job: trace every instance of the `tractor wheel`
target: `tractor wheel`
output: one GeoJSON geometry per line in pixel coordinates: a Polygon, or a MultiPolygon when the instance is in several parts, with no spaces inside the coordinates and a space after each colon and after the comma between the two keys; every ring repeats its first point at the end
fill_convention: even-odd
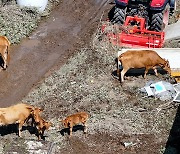
{"type": "Polygon", "coordinates": [[[126,8],[125,7],[123,8],[124,7],[115,6],[113,16],[111,20],[111,22],[116,23],[121,25],[124,24],[126,15],[126,8]]]}
{"type": "Polygon", "coordinates": [[[150,27],[151,30],[157,31],[160,32],[158,31],[163,31],[164,28],[168,25],[169,15],[169,4],[167,4],[165,9],[161,12],[157,12],[152,14],[151,22],[150,27]]]}
{"type": "Polygon", "coordinates": [[[154,31],[161,31],[163,27],[163,14],[161,11],[160,13],[156,13],[152,15],[151,24],[150,29],[154,31]]]}

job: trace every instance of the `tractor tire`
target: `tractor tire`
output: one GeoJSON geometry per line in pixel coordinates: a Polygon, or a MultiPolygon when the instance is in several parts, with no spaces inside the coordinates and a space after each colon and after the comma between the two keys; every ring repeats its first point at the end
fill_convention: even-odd
{"type": "Polygon", "coordinates": [[[113,17],[112,17],[111,21],[112,23],[116,23],[121,25],[124,24],[126,15],[126,7],[122,8],[124,7],[115,6],[114,11],[113,17]]]}
{"type": "Polygon", "coordinates": [[[168,3],[165,8],[162,12],[157,12],[152,14],[151,22],[150,27],[151,30],[159,32],[159,31],[163,31],[164,29],[168,24],[168,23],[170,8],[168,3]]]}
{"type": "Polygon", "coordinates": [[[163,29],[163,14],[161,11],[160,13],[156,13],[152,15],[151,23],[150,28],[151,30],[159,32],[160,31],[163,29]]]}

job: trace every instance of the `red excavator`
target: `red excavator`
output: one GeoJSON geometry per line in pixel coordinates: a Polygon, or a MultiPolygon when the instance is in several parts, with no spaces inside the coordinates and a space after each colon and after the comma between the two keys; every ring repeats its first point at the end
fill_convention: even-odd
{"type": "MultiPolygon", "coordinates": [[[[176,0],[115,0],[115,5],[111,10],[108,15],[109,17],[109,21],[114,24],[119,24],[119,26],[123,26],[123,28],[127,28],[126,31],[123,31],[119,33],[109,33],[107,34],[111,42],[114,44],[122,46],[126,46],[137,47],[158,48],[162,47],[164,42],[164,35],[165,35],[163,31],[166,26],[168,25],[169,15],[172,15],[174,11],[176,8],[176,0]]],[[[102,31],[104,31],[107,26],[103,24],[102,31]]]]}

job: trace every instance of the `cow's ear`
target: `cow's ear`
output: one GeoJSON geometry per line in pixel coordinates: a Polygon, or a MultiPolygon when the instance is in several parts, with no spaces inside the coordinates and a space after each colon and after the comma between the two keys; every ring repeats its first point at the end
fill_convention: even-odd
{"type": "Polygon", "coordinates": [[[164,59],[164,60],[166,63],[167,65],[169,63],[168,59],[164,59]]]}
{"type": "Polygon", "coordinates": [[[164,59],[165,61],[165,65],[169,67],[170,67],[169,62],[169,60],[164,59]]]}
{"type": "Polygon", "coordinates": [[[43,111],[45,109],[40,108],[40,111],[43,111]]]}
{"type": "Polygon", "coordinates": [[[161,64],[158,65],[163,68],[165,67],[165,65],[161,64]]]}
{"type": "Polygon", "coordinates": [[[166,59],[166,62],[169,63],[168,59],[166,59]]]}
{"type": "Polygon", "coordinates": [[[40,113],[41,112],[45,109],[43,108],[38,108],[40,113]]]}

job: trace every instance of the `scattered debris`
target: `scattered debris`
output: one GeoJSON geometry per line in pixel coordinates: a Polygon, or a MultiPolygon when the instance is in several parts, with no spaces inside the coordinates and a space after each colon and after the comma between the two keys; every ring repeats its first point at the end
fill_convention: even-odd
{"type": "Polygon", "coordinates": [[[144,108],[140,108],[139,107],[138,112],[144,112],[148,110],[144,108]]]}
{"type": "Polygon", "coordinates": [[[30,153],[43,154],[47,154],[51,146],[51,143],[49,142],[44,142],[42,143],[38,141],[25,141],[26,146],[27,144],[26,150],[30,153]]]}
{"type": "Polygon", "coordinates": [[[153,96],[160,99],[160,100],[165,101],[172,100],[175,96],[177,92],[176,91],[174,87],[171,83],[163,81],[156,82],[152,81],[150,81],[144,86],[146,87],[141,88],[141,90],[139,91],[147,93],[148,96],[153,96]]]}
{"type": "Polygon", "coordinates": [[[158,112],[156,113],[158,113],[162,110],[164,110],[172,107],[172,102],[171,101],[164,104],[159,105],[158,109],[157,107],[156,109],[158,112]]]}
{"type": "Polygon", "coordinates": [[[121,144],[125,147],[133,146],[137,144],[138,143],[128,142],[121,142],[121,144]]]}
{"type": "Polygon", "coordinates": [[[176,84],[173,85],[176,92],[180,92],[180,83],[176,84]]]}
{"type": "Polygon", "coordinates": [[[177,93],[173,100],[175,102],[179,102],[180,104],[180,92],[177,92],[177,93]]]}

